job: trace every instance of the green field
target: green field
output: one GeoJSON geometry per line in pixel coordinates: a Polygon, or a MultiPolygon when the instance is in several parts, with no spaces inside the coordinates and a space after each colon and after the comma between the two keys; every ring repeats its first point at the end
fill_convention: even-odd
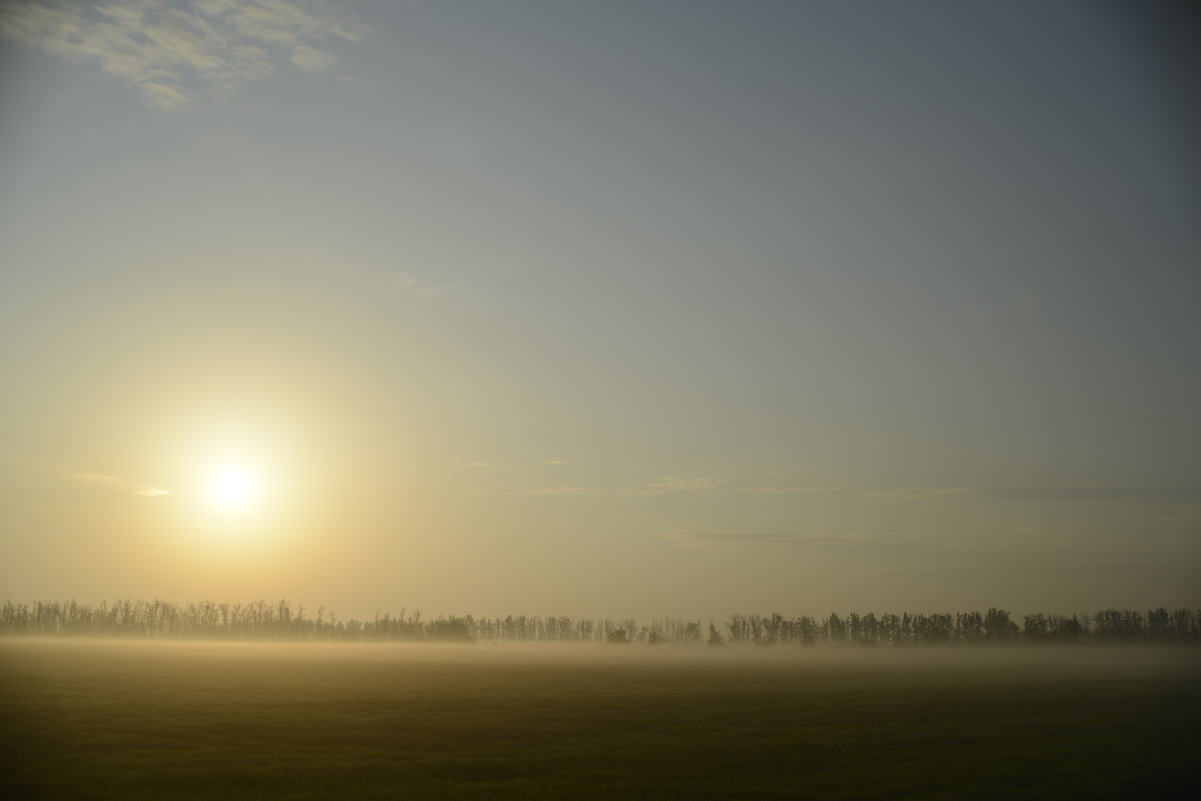
{"type": "Polygon", "coordinates": [[[702,649],[583,646],[233,644],[0,639],[0,796],[16,799],[202,799],[593,798],[1038,799],[1183,798],[1199,785],[1198,744],[1201,728],[1201,663],[1195,650],[1155,649],[702,649]]]}

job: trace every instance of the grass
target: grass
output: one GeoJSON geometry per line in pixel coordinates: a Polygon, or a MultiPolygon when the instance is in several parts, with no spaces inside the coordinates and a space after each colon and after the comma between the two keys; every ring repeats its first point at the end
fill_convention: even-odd
{"type": "Polygon", "coordinates": [[[990,650],[881,653],[630,648],[485,646],[179,644],[60,640],[0,640],[0,794],[7,798],[100,799],[526,799],[533,798],[1030,799],[1185,798],[1201,777],[1195,758],[1201,726],[1201,690],[1196,653],[1156,649],[990,650]]]}

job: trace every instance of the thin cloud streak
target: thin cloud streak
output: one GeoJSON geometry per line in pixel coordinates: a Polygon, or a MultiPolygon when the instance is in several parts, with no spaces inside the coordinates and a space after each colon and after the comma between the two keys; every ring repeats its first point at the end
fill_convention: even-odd
{"type": "Polygon", "coordinates": [[[887,498],[907,500],[921,499],[956,498],[978,496],[982,494],[982,490],[956,487],[903,487],[897,488],[874,489],[861,493],[871,497],[887,498]]]}
{"type": "Polygon", "coordinates": [[[838,536],[827,533],[811,533],[691,529],[689,530],[671,530],[660,532],[660,536],[667,540],[683,545],[700,546],[727,546],[765,544],[823,544],[838,541],[838,536]]]}
{"type": "Polygon", "coordinates": [[[687,478],[671,476],[659,478],[640,487],[610,488],[573,486],[527,489],[522,494],[545,495],[594,495],[649,496],[677,493],[707,493],[762,496],[841,495],[851,497],[906,501],[933,501],[963,499],[1034,500],[1143,500],[1192,501],[1201,499],[1201,488],[1179,487],[983,488],[957,487],[862,487],[822,486],[737,486],[744,479],[726,479],[710,477],[687,478]]]}
{"type": "Polygon", "coordinates": [[[702,529],[683,529],[657,532],[657,536],[674,544],[687,547],[760,547],[809,546],[816,547],[859,548],[871,546],[901,546],[913,554],[916,548],[924,553],[991,554],[1030,552],[1037,549],[1033,545],[1025,545],[1002,539],[951,536],[931,533],[862,532],[838,533],[822,531],[812,532],[702,529]]]}
{"type": "Polygon", "coordinates": [[[794,546],[855,547],[888,542],[907,542],[930,540],[930,536],[920,535],[909,536],[890,534],[859,533],[805,532],[743,530],[685,529],[664,531],[657,533],[661,538],[678,545],[689,547],[714,547],[727,548],[749,546],[794,546]]]}
{"type": "Polygon", "coordinates": [[[678,493],[709,493],[739,495],[777,496],[800,495],[847,495],[865,497],[908,499],[931,499],[974,496],[982,493],[978,490],[959,488],[916,488],[912,487],[890,488],[853,488],[834,486],[743,486],[747,479],[738,478],[662,476],[640,487],[610,488],[579,486],[553,487],[524,490],[523,494],[546,495],[595,495],[650,496],[678,493]]]}
{"type": "Polygon", "coordinates": [[[1001,488],[988,490],[983,493],[990,497],[1024,500],[1142,500],[1195,501],[1201,500],[1201,487],[1061,487],[1059,488],[1001,488]]]}
{"type": "Polygon", "coordinates": [[[72,480],[87,483],[110,482],[115,482],[119,480],[114,476],[93,472],[82,472],[69,475],[68,478],[72,480]]]}
{"type": "Polygon", "coordinates": [[[827,494],[848,492],[848,488],[833,486],[813,486],[799,487],[777,486],[766,486],[764,487],[748,487],[732,488],[727,491],[733,494],[754,495],[795,495],[818,494],[827,494]]]}
{"type": "Polygon", "coordinates": [[[649,484],[645,489],[650,490],[679,491],[715,490],[727,481],[723,479],[710,477],[686,478],[675,476],[664,476],[649,484]]]}
{"type": "Polygon", "coordinates": [[[536,495],[559,496],[588,495],[601,495],[622,494],[615,491],[591,487],[575,486],[563,486],[561,487],[555,487],[535,489],[523,491],[519,494],[536,495]]]}
{"type": "Polygon", "coordinates": [[[79,472],[69,474],[65,476],[68,480],[79,483],[110,487],[128,493],[145,497],[158,497],[171,494],[170,490],[163,488],[149,485],[132,483],[112,475],[94,472],[79,472]]]}

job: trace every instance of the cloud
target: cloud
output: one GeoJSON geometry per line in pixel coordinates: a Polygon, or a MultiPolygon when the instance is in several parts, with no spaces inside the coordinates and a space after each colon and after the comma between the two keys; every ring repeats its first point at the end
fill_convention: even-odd
{"type": "Polygon", "coordinates": [[[74,473],[67,477],[73,480],[87,483],[106,482],[114,482],[120,480],[113,476],[101,473],[89,472],[74,473]]]}
{"type": "Polygon", "coordinates": [[[490,466],[489,463],[481,461],[477,461],[465,465],[470,468],[486,468],[490,466]]]}
{"type": "Polygon", "coordinates": [[[148,105],[165,110],[172,110],[185,107],[189,102],[188,96],[168,85],[152,82],[146,82],[141,85],[140,89],[144,100],[148,105]]]}
{"type": "MultiPolygon", "coordinates": [[[[1189,487],[974,488],[970,487],[909,486],[877,487],[754,485],[754,479],[743,477],[697,477],[661,476],[640,486],[612,487],[567,486],[522,490],[523,494],[546,495],[606,495],[632,497],[644,497],[680,493],[695,493],[764,496],[798,496],[813,495],[840,496],[850,499],[877,499],[907,502],[938,502],[959,499],[1097,501],[1117,500],[1191,502],[1201,500],[1201,488],[1189,487]]],[[[546,464],[559,464],[563,462],[551,460],[546,464]]]]}
{"type": "Polygon", "coordinates": [[[858,488],[834,486],[792,486],[772,484],[758,486],[751,484],[752,479],[735,477],[709,477],[687,478],[670,476],[659,478],[646,485],[645,491],[650,494],[657,492],[712,492],[745,495],[815,495],[844,494],[865,497],[875,497],[905,499],[931,499],[974,496],[980,494],[980,490],[957,487],[920,487],[858,488]]]}
{"type": "Polygon", "coordinates": [[[788,545],[803,546],[857,546],[879,541],[900,539],[900,537],[858,533],[854,534],[839,534],[828,532],[793,532],[738,530],[684,529],[658,532],[662,538],[681,545],[696,547],[723,547],[788,545]]]}
{"type": "Polygon", "coordinates": [[[337,63],[337,58],[333,53],[306,45],[302,45],[293,49],[291,53],[291,62],[305,71],[314,72],[322,72],[333,68],[337,63]]]}
{"type": "Polygon", "coordinates": [[[806,486],[800,487],[778,486],[767,486],[763,487],[742,487],[729,489],[730,493],[739,494],[764,495],[789,495],[838,493],[848,491],[844,488],[835,486],[806,486]]]}
{"type": "Polygon", "coordinates": [[[305,272],[322,276],[327,279],[361,282],[372,290],[403,292],[410,295],[426,298],[450,295],[457,287],[452,283],[435,283],[409,269],[401,269],[387,265],[353,263],[343,257],[318,258],[300,267],[305,272]]]}
{"type": "Polygon", "coordinates": [[[985,490],[984,494],[990,497],[1013,499],[1048,500],[1140,500],[1191,501],[1201,500],[1201,487],[1047,487],[1045,488],[1000,488],[985,490]]]}
{"type": "Polygon", "coordinates": [[[325,4],[273,0],[192,0],[175,6],[163,0],[113,0],[103,3],[84,3],[73,0],[5,0],[0,3],[0,36],[72,61],[91,63],[137,87],[147,105],[172,111],[190,104],[199,90],[214,99],[226,99],[243,84],[269,77],[279,64],[289,63],[309,73],[331,70],[339,60],[328,48],[329,43],[360,41],[371,29],[344,19],[325,4]]]}
{"type": "Polygon", "coordinates": [[[710,490],[717,487],[727,480],[711,477],[685,478],[674,476],[660,477],[647,485],[646,490],[681,491],[710,490]]]}
{"type": "Polygon", "coordinates": [[[687,530],[668,530],[660,533],[663,538],[676,542],[692,544],[742,544],[765,543],[799,543],[830,542],[834,537],[824,533],[810,533],[691,529],[687,530]]]}
{"type": "Polygon", "coordinates": [[[408,270],[390,274],[391,284],[397,289],[408,289],[417,285],[417,280],[408,270]]]}
{"type": "Polygon", "coordinates": [[[863,494],[874,497],[911,500],[916,499],[934,499],[979,496],[981,491],[975,489],[956,487],[901,487],[899,488],[881,488],[869,490],[863,494]]]}
{"type": "Polygon", "coordinates": [[[991,556],[1006,552],[1017,552],[1029,549],[1004,540],[992,541],[926,532],[807,532],[750,530],[683,529],[658,532],[656,536],[683,547],[707,548],[768,547],[807,547],[827,549],[832,548],[872,548],[897,554],[898,547],[909,556],[919,553],[934,554],[972,554],[987,553],[991,556]]]}
{"type": "Polygon", "coordinates": [[[826,495],[840,494],[849,496],[906,499],[936,499],[980,495],[980,490],[962,488],[914,487],[888,488],[855,488],[835,486],[790,486],[784,485],[746,486],[749,480],[744,477],[696,477],[662,476],[639,487],[613,488],[575,487],[526,490],[526,494],[587,495],[602,494],[645,497],[675,493],[710,493],[765,496],[826,495]]]}
{"type": "Polygon", "coordinates": [[[69,474],[65,477],[72,481],[109,487],[116,490],[146,497],[156,497],[171,494],[169,490],[162,488],[148,485],[131,483],[112,475],[94,472],[81,472],[69,474]]]}
{"type": "Polygon", "coordinates": [[[584,486],[566,486],[521,490],[519,494],[538,495],[566,495],[585,496],[604,495],[630,497],[647,497],[663,495],[678,492],[685,492],[705,488],[701,485],[693,486],[689,485],[690,480],[679,480],[679,482],[655,482],[643,487],[625,488],[607,488],[584,486]]]}
{"type": "Polygon", "coordinates": [[[544,464],[553,465],[564,465],[568,464],[568,461],[563,459],[553,459],[549,460],[545,460],[544,464]]]}
{"type": "Polygon", "coordinates": [[[879,569],[871,572],[879,576],[905,578],[922,582],[934,580],[942,581],[959,577],[971,579],[979,579],[989,574],[1014,573],[1029,573],[1029,569],[993,563],[950,564],[916,565],[879,569]]]}

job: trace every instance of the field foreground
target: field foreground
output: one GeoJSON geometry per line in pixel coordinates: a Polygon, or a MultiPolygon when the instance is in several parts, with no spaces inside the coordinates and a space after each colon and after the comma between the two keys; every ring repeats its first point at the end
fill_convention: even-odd
{"type": "Polygon", "coordinates": [[[1201,777],[1196,758],[1201,721],[1201,659],[1193,649],[942,649],[886,650],[660,649],[641,647],[236,644],[0,639],[0,794],[7,798],[101,799],[758,798],[823,799],[1105,799],[1190,797],[1201,777]]]}

